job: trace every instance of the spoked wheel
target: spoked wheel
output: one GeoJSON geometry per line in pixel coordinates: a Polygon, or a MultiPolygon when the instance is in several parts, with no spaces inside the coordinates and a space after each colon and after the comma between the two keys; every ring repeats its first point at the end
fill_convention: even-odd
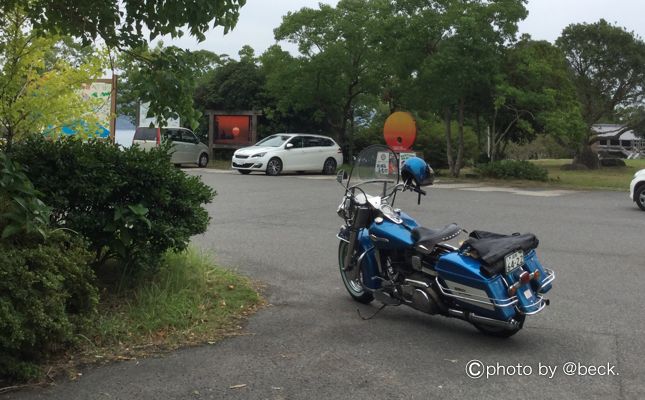
{"type": "Polygon", "coordinates": [[[336,160],[332,158],[328,158],[324,163],[322,173],[325,175],[331,175],[335,174],[337,166],[336,160]]]}
{"type": "Polygon", "coordinates": [[[280,159],[276,158],[271,158],[267,164],[266,170],[266,174],[271,176],[275,176],[279,175],[282,170],[282,163],[280,159]]]}
{"type": "Polygon", "coordinates": [[[502,338],[507,338],[512,336],[521,330],[523,326],[525,318],[525,315],[522,315],[514,317],[519,323],[517,327],[513,329],[510,329],[499,327],[482,324],[476,323],[472,324],[481,332],[490,336],[502,338]]]}
{"type": "Polygon", "coordinates": [[[374,298],[372,294],[364,289],[361,282],[362,274],[358,265],[356,265],[347,270],[344,269],[345,259],[348,249],[348,243],[340,240],[338,253],[339,267],[342,279],[345,287],[353,299],[359,302],[366,304],[370,303],[374,298]]]}

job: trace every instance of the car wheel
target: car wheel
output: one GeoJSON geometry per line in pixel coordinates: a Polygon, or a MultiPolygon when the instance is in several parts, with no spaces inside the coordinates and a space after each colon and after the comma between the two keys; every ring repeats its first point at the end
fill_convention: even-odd
{"type": "Polygon", "coordinates": [[[272,176],[276,176],[280,174],[282,170],[282,163],[280,159],[278,158],[271,158],[267,164],[266,173],[266,174],[272,176]]]}
{"type": "Polygon", "coordinates": [[[331,175],[335,174],[337,166],[336,160],[332,158],[328,158],[324,163],[322,173],[325,175],[331,175]]]}
{"type": "Polygon", "coordinates": [[[199,158],[198,162],[198,166],[202,168],[206,167],[208,164],[209,158],[207,154],[206,153],[202,153],[199,158]]]}
{"type": "Polygon", "coordinates": [[[238,171],[240,174],[247,175],[251,173],[251,171],[249,170],[238,170],[238,171]]]}
{"type": "Polygon", "coordinates": [[[635,195],[635,200],[637,204],[641,210],[645,211],[645,184],[641,184],[639,188],[636,190],[635,195]]]}

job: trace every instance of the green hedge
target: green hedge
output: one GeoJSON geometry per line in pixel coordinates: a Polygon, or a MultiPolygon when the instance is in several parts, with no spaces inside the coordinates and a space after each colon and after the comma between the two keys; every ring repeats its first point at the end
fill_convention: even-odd
{"type": "Polygon", "coordinates": [[[192,236],[204,232],[209,224],[209,215],[202,205],[211,201],[215,193],[197,177],[190,177],[170,163],[170,157],[166,148],[144,151],[137,148],[123,149],[102,141],[81,142],[72,138],[54,141],[48,141],[41,138],[33,138],[14,145],[11,157],[27,167],[27,174],[37,190],[44,194],[43,200],[52,208],[52,222],[55,227],[63,227],[78,232],[88,239],[97,264],[111,258],[119,258],[127,270],[134,271],[156,267],[161,256],[168,250],[185,250],[192,236]]]}
{"type": "Polygon", "coordinates": [[[505,160],[485,164],[477,165],[477,171],[484,177],[499,179],[520,179],[540,181],[548,181],[548,172],[546,169],[526,161],[505,160]]]}
{"type": "Polygon", "coordinates": [[[34,242],[17,245],[0,241],[0,355],[0,375],[14,379],[23,380],[39,376],[39,370],[37,364],[77,340],[77,333],[90,319],[95,312],[99,294],[93,283],[94,275],[88,263],[93,257],[86,249],[86,244],[76,235],[70,235],[60,231],[49,233],[47,240],[43,243],[34,242]]]}

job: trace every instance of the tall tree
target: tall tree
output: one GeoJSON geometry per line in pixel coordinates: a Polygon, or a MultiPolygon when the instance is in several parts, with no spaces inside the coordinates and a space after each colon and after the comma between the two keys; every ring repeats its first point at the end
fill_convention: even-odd
{"type": "Polygon", "coordinates": [[[645,100],[645,43],[633,33],[602,20],[592,24],[575,24],[567,26],[555,43],[564,51],[572,72],[576,76],[574,80],[582,107],[582,114],[587,126],[587,133],[581,143],[576,161],[593,168],[598,167],[598,159],[590,148],[590,138],[594,137],[590,126],[600,121],[614,119],[618,110],[640,104],[645,100]]]}
{"type": "Polygon", "coordinates": [[[93,123],[97,122],[92,112],[95,104],[82,99],[78,92],[82,86],[101,74],[103,58],[96,54],[85,54],[82,61],[72,64],[67,60],[57,57],[57,46],[64,45],[58,36],[41,37],[32,32],[28,18],[19,6],[13,12],[4,14],[5,24],[0,25],[0,135],[4,140],[6,148],[10,150],[13,141],[29,134],[40,133],[44,131],[57,132],[62,126],[76,124],[82,119],[86,123],[74,127],[92,134],[98,127],[93,123]]]}
{"type": "Polygon", "coordinates": [[[296,12],[287,14],[283,19],[282,23],[274,32],[277,40],[287,40],[297,44],[300,54],[297,65],[299,75],[290,78],[299,80],[294,86],[302,90],[298,93],[291,91],[291,99],[296,103],[306,99],[319,110],[319,114],[331,128],[343,146],[349,150],[351,133],[353,129],[355,107],[361,96],[374,92],[378,86],[379,56],[375,50],[375,45],[371,40],[370,32],[378,31],[380,23],[378,6],[383,1],[357,0],[341,0],[335,7],[320,3],[318,9],[304,8],[296,12]]]}
{"type": "Polygon", "coordinates": [[[565,146],[576,142],[585,131],[577,96],[563,52],[546,41],[534,41],[524,36],[521,41],[505,50],[502,67],[493,91],[493,104],[491,128],[491,159],[495,160],[504,150],[508,142],[525,143],[534,139],[537,134],[549,133],[565,146]]]}

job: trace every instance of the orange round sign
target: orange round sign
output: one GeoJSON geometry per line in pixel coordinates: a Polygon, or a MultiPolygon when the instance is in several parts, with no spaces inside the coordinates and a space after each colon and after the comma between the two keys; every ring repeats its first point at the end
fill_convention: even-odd
{"type": "Polygon", "coordinates": [[[232,130],[233,135],[236,137],[239,135],[240,131],[241,130],[237,127],[234,127],[232,130]]]}
{"type": "Polygon", "coordinates": [[[410,150],[416,138],[416,122],[410,113],[406,112],[395,112],[386,119],[384,126],[384,137],[387,145],[396,151],[403,151],[410,150]]]}

